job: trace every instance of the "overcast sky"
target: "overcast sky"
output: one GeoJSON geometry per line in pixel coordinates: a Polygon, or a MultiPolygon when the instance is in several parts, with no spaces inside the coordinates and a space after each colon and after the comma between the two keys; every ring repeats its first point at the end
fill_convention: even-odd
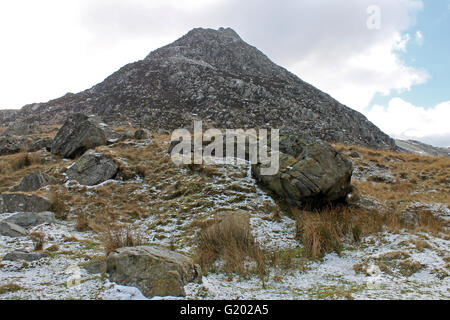
{"type": "Polygon", "coordinates": [[[82,0],[78,1],[64,0],[9,0],[0,2],[0,109],[19,108],[28,103],[44,102],[71,92],[78,92],[96,84],[125,64],[144,58],[149,52],[175,40],[195,27],[232,27],[244,40],[260,49],[273,60],[350,107],[362,112],[386,133],[401,138],[411,138],[442,146],[450,146],[450,101],[449,22],[450,0],[340,0],[244,0],[82,0]]]}

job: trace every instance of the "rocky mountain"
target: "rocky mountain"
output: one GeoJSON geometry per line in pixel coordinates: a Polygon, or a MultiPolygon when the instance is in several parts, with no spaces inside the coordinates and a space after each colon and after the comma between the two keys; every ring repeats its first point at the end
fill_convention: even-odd
{"type": "Polygon", "coordinates": [[[193,119],[202,119],[209,127],[226,128],[255,128],[262,127],[287,129],[294,132],[305,132],[327,141],[363,145],[378,148],[395,148],[395,142],[359,113],[345,106],[273,62],[259,50],[243,41],[234,30],[221,28],[217,30],[197,28],[192,30],[183,37],[168,45],[152,52],[144,59],[125,66],[92,88],[76,94],[70,93],[60,98],[44,103],[27,105],[17,112],[5,111],[0,112],[0,125],[5,126],[13,122],[23,122],[45,124],[62,124],[69,114],[76,112],[99,115],[108,124],[130,123],[156,129],[161,128],[169,130],[192,125],[193,119]]]}
{"type": "Polygon", "coordinates": [[[396,140],[396,145],[404,151],[413,153],[427,156],[444,157],[450,157],[450,148],[444,148],[436,147],[414,140],[396,140]]]}

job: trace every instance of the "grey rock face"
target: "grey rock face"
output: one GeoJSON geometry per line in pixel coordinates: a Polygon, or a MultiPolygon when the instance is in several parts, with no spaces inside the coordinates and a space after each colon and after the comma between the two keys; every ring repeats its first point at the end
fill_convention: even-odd
{"type": "Polygon", "coordinates": [[[53,185],[58,183],[57,179],[47,174],[40,171],[37,171],[23,178],[19,185],[10,190],[14,192],[20,191],[25,192],[29,192],[38,190],[43,187],[49,185],[53,185]]]}
{"type": "Polygon", "coordinates": [[[117,174],[119,168],[110,157],[107,156],[100,153],[96,153],[92,150],[87,152],[68,169],[66,173],[69,178],[78,181],[80,184],[89,186],[96,185],[112,178],[117,174]]]}
{"type": "Polygon", "coordinates": [[[18,122],[11,124],[5,132],[5,135],[13,135],[20,136],[29,135],[35,133],[39,130],[39,127],[37,123],[31,123],[18,122]]]}
{"type": "Polygon", "coordinates": [[[4,256],[3,261],[24,261],[31,262],[39,260],[47,257],[48,255],[45,253],[35,252],[15,251],[10,253],[9,253],[4,256]]]}
{"type": "Polygon", "coordinates": [[[74,158],[79,155],[83,154],[86,150],[107,144],[107,138],[105,132],[98,124],[93,121],[90,121],[88,117],[82,114],[77,113],[70,116],[59,131],[54,139],[51,152],[66,158],[74,158]]]}
{"type": "Polygon", "coordinates": [[[252,166],[252,171],[258,180],[275,193],[296,205],[303,206],[307,205],[312,207],[325,205],[333,201],[345,200],[347,195],[352,189],[351,185],[352,165],[344,156],[336,151],[328,144],[319,140],[306,136],[290,136],[286,137],[280,137],[280,169],[277,175],[267,176],[261,174],[261,168],[267,165],[262,163],[252,166]]]}
{"type": "Polygon", "coordinates": [[[9,222],[4,221],[0,221],[0,235],[4,236],[13,237],[22,237],[27,235],[27,231],[23,228],[19,226],[9,222]]]}
{"type": "Polygon", "coordinates": [[[46,223],[55,223],[55,214],[51,212],[20,212],[6,219],[4,221],[18,225],[24,228],[28,228],[34,226],[46,223]]]}
{"type": "Polygon", "coordinates": [[[156,296],[185,296],[184,285],[191,282],[201,282],[201,271],[199,266],[195,265],[191,259],[183,255],[158,246],[141,246],[135,247],[121,248],[110,254],[107,258],[107,272],[111,281],[124,285],[133,286],[139,288],[144,295],[149,298],[156,296]]]}
{"type": "Polygon", "coordinates": [[[0,213],[17,212],[41,212],[48,211],[52,206],[51,201],[43,197],[36,195],[17,193],[5,193],[0,195],[0,213]]]}
{"type": "Polygon", "coordinates": [[[226,128],[290,127],[297,132],[308,133],[322,140],[382,148],[395,148],[395,142],[370,122],[360,113],[350,109],[271,61],[260,51],[245,42],[231,29],[212,30],[198,28],[191,31],[173,43],[152,52],[145,59],[125,66],[96,86],[77,94],[70,94],[44,104],[25,106],[20,112],[3,116],[5,122],[13,120],[30,122],[37,118],[42,123],[63,123],[68,115],[77,112],[100,115],[107,123],[122,124],[129,122],[155,129],[171,130],[191,126],[194,119],[202,119],[209,127],[226,128]]]}

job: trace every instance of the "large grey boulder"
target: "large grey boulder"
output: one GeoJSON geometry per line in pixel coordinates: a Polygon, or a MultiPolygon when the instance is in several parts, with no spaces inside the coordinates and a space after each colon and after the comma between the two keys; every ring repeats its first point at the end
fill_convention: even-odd
{"type": "Polygon", "coordinates": [[[21,212],[42,212],[47,211],[51,208],[52,204],[50,200],[41,196],[33,194],[17,193],[4,193],[0,195],[0,213],[21,212]]]}
{"type": "Polygon", "coordinates": [[[31,252],[21,251],[17,250],[9,253],[4,256],[2,260],[5,261],[22,261],[31,262],[39,260],[47,257],[48,256],[46,253],[38,252],[31,252]]]}
{"type": "Polygon", "coordinates": [[[82,154],[87,150],[103,145],[107,144],[107,136],[104,129],[95,121],[92,120],[84,114],[77,113],[71,115],[58,132],[53,141],[51,152],[54,154],[59,155],[65,158],[74,158],[82,154]]]}
{"type": "Polygon", "coordinates": [[[252,171],[256,178],[269,189],[293,204],[301,206],[321,206],[333,202],[345,199],[347,195],[351,190],[352,163],[341,154],[335,150],[327,143],[309,136],[293,135],[280,137],[280,168],[278,173],[274,175],[261,175],[261,168],[268,166],[268,163],[261,162],[252,166],[252,171]]]}
{"type": "Polygon", "coordinates": [[[140,246],[135,247],[120,248],[108,255],[107,260],[107,271],[110,280],[119,284],[124,285],[137,287],[146,297],[150,298],[156,296],[185,296],[184,285],[191,282],[197,282],[201,283],[201,270],[199,266],[194,264],[191,259],[183,255],[158,246],[140,246]]]}
{"type": "Polygon", "coordinates": [[[57,179],[47,174],[40,171],[37,171],[23,178],[19,185],[10,190],[14,192],[20,191],[25,192],[29,192],[38,190],[43,187],[49,185],[53,185],[58,183],[57,179]]]}
{"type": "Polygon", "coordinates": [[[20,212],[4,220],[7,222],[12,223],[24,228],[28,228],[46,223],[55,223],[55,214],[52,212],[20,212]]]}
{"type": "Polygon", "coordinates": [[[9,222],[4,221],[0,221],[0,235],[2,236],[15,237],[23,237],[27,235],[27,231],[23,228],[19,226],[9,222]]]}
{"type": "Polygon", "coordinates": [[[103,154],[94,152],[95,151],[90,150],[77,160],[66,172],[67,175],[70,179],[78,181],[80,184],[89,186],[96,185],[110,179],[115,177],[119,169],[118,165],[109,157],[103,154]]]}

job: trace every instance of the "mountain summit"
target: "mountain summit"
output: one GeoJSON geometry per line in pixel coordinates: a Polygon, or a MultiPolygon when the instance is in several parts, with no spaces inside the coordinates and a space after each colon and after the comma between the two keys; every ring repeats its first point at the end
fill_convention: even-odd
{"type": "Polygon", "coordinates": [[[229,28],[211,29],[196,28],[174,42],[152,52],[143,60],[126,65],[99,84],[78,94],[69,94],[46,103],[27,105],[18,112],[0,112],[0,125],[7,125],[14,121],[35,122],[42,124],[62,123],[70,113],[77,112],[100,115],[106,123],[118,124],[128,122],[153,128],[173,129],[190,126],[195,119],[203,120],[207,126],[221,128],[279,128],[286,131],[304,132],[328,141],[363,145],[378,148],[394,148],[395,142],[359,113],[341,104],[326,94],[306,83],[290,72],[274,63],[259,50],[243,41],[235,31],[229,28]]]}

